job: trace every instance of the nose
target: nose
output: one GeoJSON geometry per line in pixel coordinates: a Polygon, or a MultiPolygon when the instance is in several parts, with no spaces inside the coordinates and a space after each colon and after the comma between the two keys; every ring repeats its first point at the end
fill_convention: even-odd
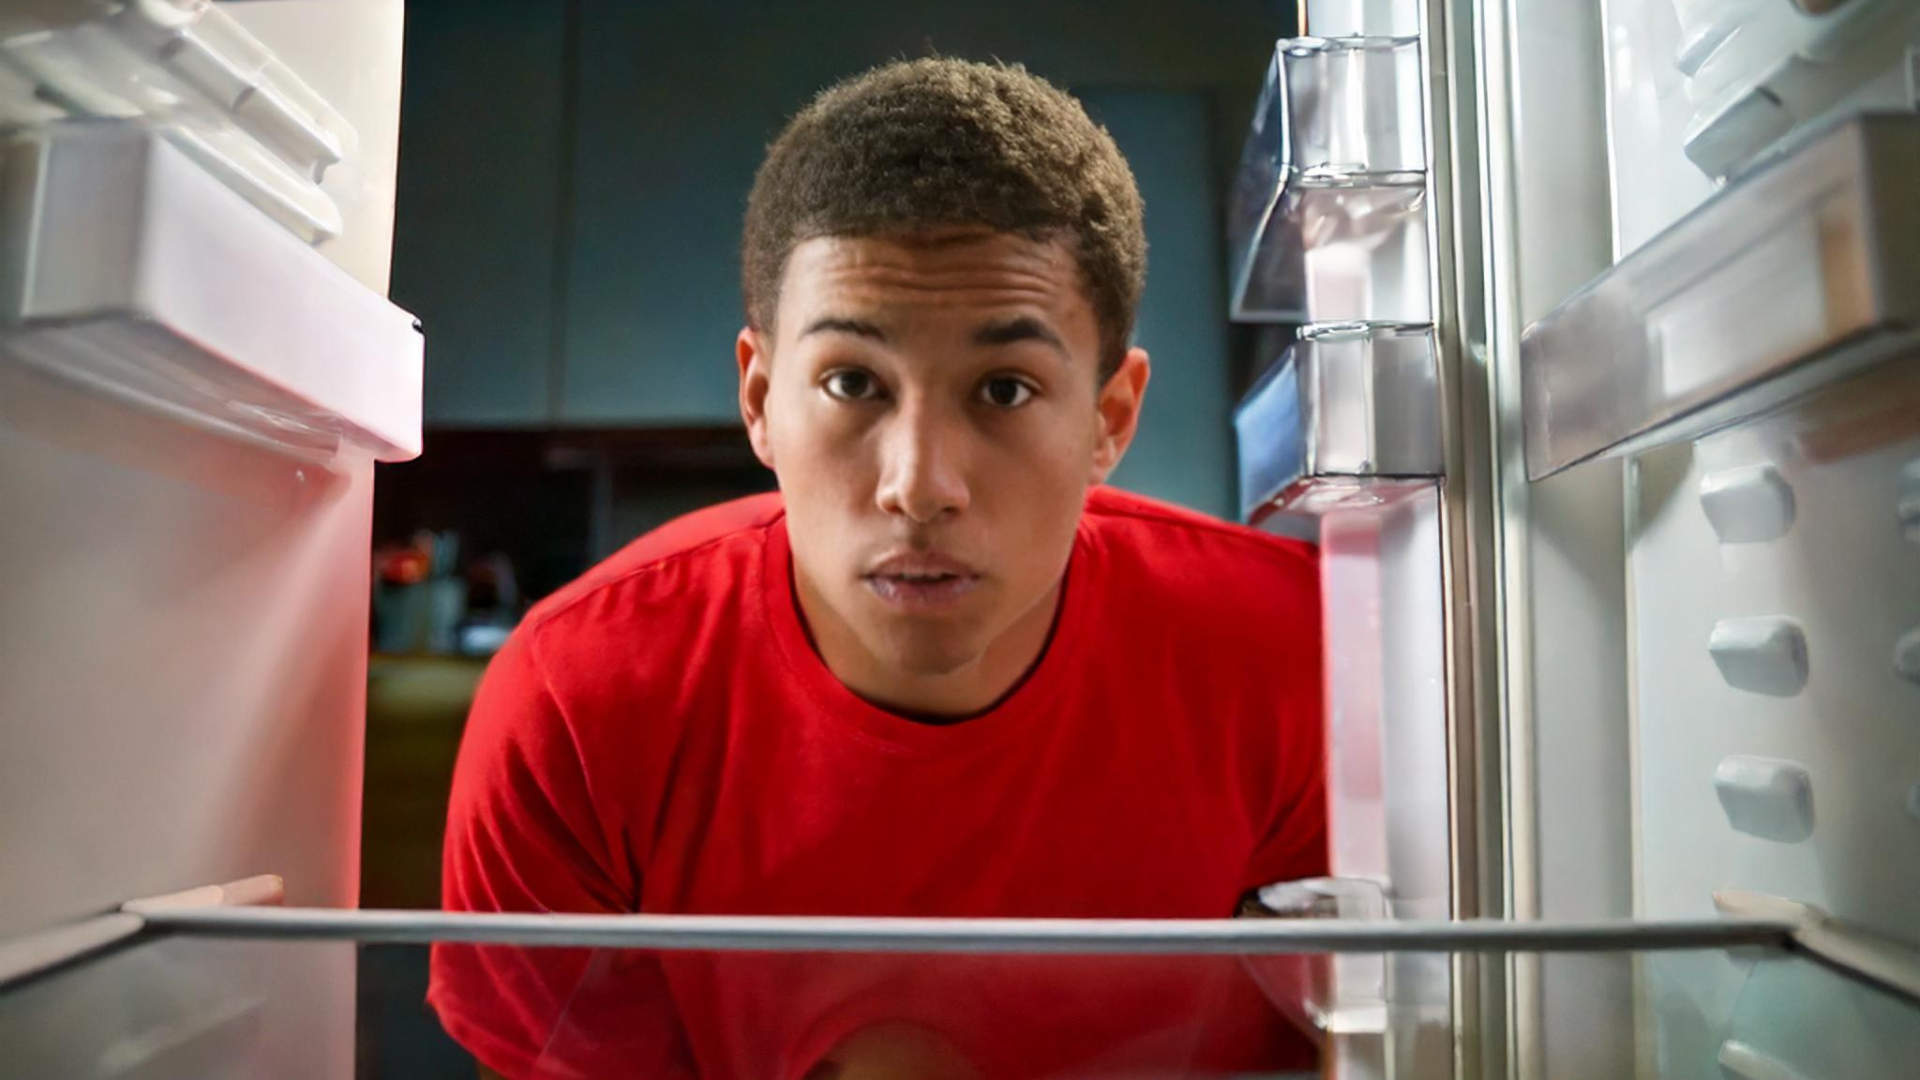
{"type": "Polygon", "coordinates": [[[882,465],[876,498],[879,508],[885,513],[904,517],[917,524],[932,524],[965,512],[971,501],[964,469],[963,434],[956,419],[944,417],[924,404],[908,402],[896,412],[881,440],[882,465]]]}

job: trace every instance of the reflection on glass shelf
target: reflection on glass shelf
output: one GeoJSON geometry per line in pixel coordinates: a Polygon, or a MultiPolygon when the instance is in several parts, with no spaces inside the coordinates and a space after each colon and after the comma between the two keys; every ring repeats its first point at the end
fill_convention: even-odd
{"type": "Polygon", "coordinates": [[[339,1036],[354,1029],[356,948],[352,942],[267,943],[244,940],[160,939],[116,951],[0,994],[0,1076],[25,1080],[135,1078],[142,1080],[200,1080],[206,1078],[324,1077],[336,1080],[353,1074],[354,1046],[340,1044],[339,1036]]]}
{"type": "MultiPolygon", "coordinates": [[[[490,945],[442,946],[430,1010],[422,1003],[429,952],[425,945],[362,945],[357,952],[363,1000],[372,987],[392,995],[362,1008],[358,1056],[366,1076],[471,1077],[472,1062],[440,1033],[440,1020],[478,1057],[510,1077],[701,1077],[713,1080],[875,1075],[939,1078],[1282,1076],[1314,1068],[1316,1045],[1332,1077],[1406,1077],[1448,1060],[1457,1039],[1470,1049],[1478,1031],[1385,995],[1386,1031],[1328,1031],[1294,1024],[1306,965],[1325,956],[1079,952],[961,952],[556,948],[490,945]]],[[[143,944],[0,994],[0,1074],[37,1077],[344,1077],[357,1050],[299,1038],[298,1015],[317,1002],[297,981],[271,975],[355,962],[353,943],[175,938],[143,944]]],[[[1568,992],[1549,1007],[1581,1013],[1630,992],[1653,1004],[1624,1030],[1589,1031],[1591,1039],[1644,1047],[1636,1076],[1649,1080],[1797,1076],[1827,1080],[1883,1080],[1920,1058],[1920,1007],[1780,952],[1756,949],[1611,950],[1540,955],[1568,992]],[[1721,971],[1737,971],[1728,1023],[1677,1006],[1696,985],[1721,986],[1721,971]],[[1793,1071],[1756,1071],[1755,1061],[1793,1071]]],[[[1470,976],[1506,965],[1508,953],[1400,952],[1470,976]]],[[[333,983],[326,1006],[352,1007],[352,986],[333,983]]]]}
{"type": "MultiPolygon", "coordinates": [[[[1384,956],[1375,952],[1306,958],[1296,986],[1262,984],[1275,1002],[1301,1001],[1307,1020],[1327,1035],[1382,1034],[1387,1030],[1387,981],[1384,956]]],[[[1386,919],[1386,899],[1378,881],[1352,878],[1318,878],[1278,883],[1257,891],[1257,905],[1279,917],[1299,918],[1386,919]]],[[[1253,972],[1257,981],[1264,975],[1257,967],[1253,972]]]]}
{"type": "Polygon", "coordinates": [[[1920,1056],[1920,1006],[1848,979],[1811,961],[1769,954],[1703,952],[1650,955],[1639,958],[1636,985],[1645,1007],[1643,1045],[1654,1060],[1643,1063],[1644,1075],[1708,1080],[1883,1080],[1914,1075],[1920,1056]]]}

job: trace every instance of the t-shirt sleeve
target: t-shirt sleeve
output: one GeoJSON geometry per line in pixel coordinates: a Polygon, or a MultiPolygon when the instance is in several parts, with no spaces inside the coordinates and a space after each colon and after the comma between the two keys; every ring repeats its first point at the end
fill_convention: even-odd
{"type": "Polygon", "coordinates": [[[1249,865],[1248,890],[1277,882],[1324,876],[1328,871],[1328,853],[1324,689],[1325,663],[1318,568],[1314,559],[1302,556],[1300,566],[1288,577],[1286,647],[1272,676],[1282,691],[1274,769],[1281,781],[1273,787],[1272,808],[1249,865]]]}
{"type": "MultiPolygon", "coordinates": [[[[637,910],[638,883],[596,809],[576,731],[550,688],[536,653],[535,627],[523,627],[489,666],[470,714],[455,772],[443,857],[443,905],[450,912],[622,913],[637,910]]],[[[484,1064],[512,1080],[582,1076],[690,1076],[683,1037],[664,979],[653,956],[626,950],[442,944],[433,946],[429,1000],[448,1032],[484,1064]]]]}

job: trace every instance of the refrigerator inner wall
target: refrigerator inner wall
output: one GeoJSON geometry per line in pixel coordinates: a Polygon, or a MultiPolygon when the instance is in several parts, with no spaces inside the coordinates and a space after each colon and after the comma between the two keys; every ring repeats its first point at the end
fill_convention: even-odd
{"type": "MultiPolygon", "coordinates": [[[[0,861],[0,936],[22,935],[115,907],[125,900],[264,873],[283,874],[290,903],[345,907],[356,904],[373,462],[364,454],[321,467],[184,426],[57,383],[27,367],[0,362],[0,559],[0,861]]],[[[68,1053],[104,1053],[150,1029],[231,1013],[246,1048],[231,1059],[273,1063],[263,1074],[338,1078],[351,1075],[354,984],[352,951],[322,948],[270,967],[213,957],[191,970],[160,971],[116,997],[118,1012],[80,1011],[116,1022],[93,1028],[101,1040],[65,1039],[68,1053]],[[189,982],[212,996],[185,1001],[174,992],[189,982]]]]}
{"type": "MultiPolygon", "coordinates": [[[[1920,366],[1898,361],[1838,385],[1787,411],[1699,441],[1648,452],[1632,460],[1628,528],[1636,752],[1637,916],[1651,918],[1711,915],[1715,890],[1736,889],[1810,901],[1845,921],[1908,943],[1920,943],[1920,642],[1920,534],[1902,514],[1920,514],[1920,366]]],[[[1665,1075],[1715,1077],[1713,1056],[1737,1028],[1810,1076],[1865,1076],[1841,1045],[1821,1039],[1795,1046],[1788,1032],[1872,1026],[1846,994],[1780,992],[1770,997],[1738,994],[1746,972],[1723,958],[1714,963],[1672,961],[1653,971],[1654,1021],[1665,1075]]]]}

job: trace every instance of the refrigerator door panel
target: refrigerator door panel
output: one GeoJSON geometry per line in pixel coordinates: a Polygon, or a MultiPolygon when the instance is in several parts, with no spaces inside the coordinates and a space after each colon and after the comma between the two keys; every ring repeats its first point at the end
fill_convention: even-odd
{"type": "MultiPolygon", "coordinates": [[[[357,903],[374,461],[414,457],[419,452],[421,336],[411,318],[267,216],[165,132],[132,123],[86,121],[11,132],[0,151],[0,516],[0,938],[0,957],[135,898],[274,873],[291,903],[349,909],[357,903]]],[[[338,1080],[354,1070],[355,963],[351,948],[331,945],[265,958],[239,950],[151,954],[120,981],[95,982],[83,965],[50,1011],[18,1015],[0,1036],[5,1064],[33,1076],[280,1076],[338,1080]]]]}

